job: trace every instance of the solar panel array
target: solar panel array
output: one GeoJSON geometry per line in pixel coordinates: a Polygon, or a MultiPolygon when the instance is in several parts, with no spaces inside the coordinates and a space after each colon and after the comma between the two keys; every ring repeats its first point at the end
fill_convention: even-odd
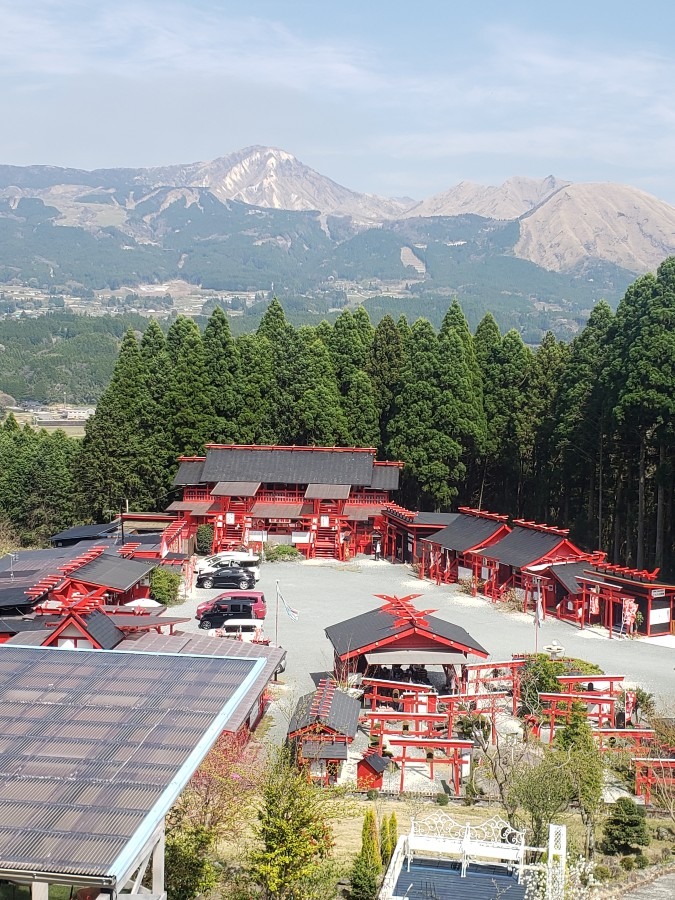
{"type": "Polygon", "coordinates": [[[5,870],[101,876],[113,872],[113,864],[229,700],[251,673],[255,661],[172,655],[4,647],[0,653],[0,878],[5,870]]]}

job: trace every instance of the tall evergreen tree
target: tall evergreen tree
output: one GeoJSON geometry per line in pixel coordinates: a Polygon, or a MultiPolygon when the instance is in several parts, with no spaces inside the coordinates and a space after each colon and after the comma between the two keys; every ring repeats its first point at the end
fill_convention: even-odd
{"type": "Polygon", "coordinates": [[[145,400],[145,368],[134,332],[129,329],[122,342],[119,356],[110,384],[99,400],[95,415],[87,420],[81,453],[78,462],[78,481],[81,493],[81,514],[100,521],[117,512],[126,498],[133,508],[145,509],[150,499],[138,474],[145,452],[145,448],[140,428],[142,411],[145,400]]]}
{"type": "Polygon", "coordinates": [[[349,425],[343,411],[330,355],[322,341],[316,339],[312,330],[301,330],[297,337],[297,350],[294,356],[293,376],[289,385],[293,422],[289,421],[288,442],[294,444],[334,445],[347,443],[349,438],[349,425]]]}
{"type": "Polygon", "coordinates": [[[458,486],[465,472],[461,461],[462,445],[448,433],[446,412],[443,406],[445,400],[440,382],[441,363],[438,339],[428,321],[421,319],[415,322],[411,332],[410,356],[403,373],[402,387],[396,402],[396,412],[390,423],[389,451],[392,457],[405,461],[404,480],[409,497],[414,503],[430,503],[437,507],[447,505],[458,492],[458,486]]]}
{"type": "Polygon", "coordinates": [[[372,328],[364,310],[367,326],[362,315],[357,318],[348,310],[344,310],[335,321],[330,339],[329,346],[334,369],[340,391],[342,395],[346,394],[350,377],[357,371],[364,369],[372,341],[372,328]]]}
{"type": "Polygon", "coordinates": [[[22,524],[31,543],[44,543],[52,535],[70,526],[76,521],[74,480],[73,476],[76,458],[79,451],[79,443],[66,435],[63,431],[58,430],[51,434],[40,431],[31,464],[27,470],[28,479],[25,505],[22,511],[22,524]]]}
{"type": "Polygon", "coordinates": [[[205,444],[210,440],[212,429],[213,409],[204,346],[199,329],[194,320],[187,320],[187,324],[179,317],[169,330],[167,338],[172,365],[167,374],[167,387],[164,399],[165,406],[164,410],[172,445],[175,455],[190,455],[203,453],[205,444]],[[176,333],[172,334],[175,326],[176,333]]]}
{"type": "Polygon", "coordinates": [[[236,418],[239,404],[237,386],[240,379],[240,366],[238,349],[232,336],[227,316],[220,307],[216,307],[206,326],[203,337],[205,359],[210,388],[213,416],[211,435],[212,440],[222,443],[237,443],[237,425],[236,418]]]}
{"type": "Polygon", "coordinates": [[[255,444],[272,445],[280,442],[274,416],[274,394],[276,390],[274,353],[272,343],[268,338],[252,334],[244,334],[237,338],[241,374],[238,388],[239,398],[239,409],[237,419],[237,428],[238,440],[244,444],[255,444]]]}
{"type": "Polygon", "coordinates": [[[372,384],[367,372],[359,370],[350,375],[347,385],[347,391],[342,401],[342,405],[349,433],[348,442],[353,446],[378,448],[380,441],[379,419],[372,384]]]}
{"type": "Polygon", "coordinates": [[[392,413],[392,405],[400,387],[401,374],[404,363],[404,357],[401,333],[390,315],[385,315],[378,324],[375,330],[368,359],[366,363],[367,370],[372,382],[379,424],[380,437],[376,446],[383,449],[387,427],[392,413]]]}

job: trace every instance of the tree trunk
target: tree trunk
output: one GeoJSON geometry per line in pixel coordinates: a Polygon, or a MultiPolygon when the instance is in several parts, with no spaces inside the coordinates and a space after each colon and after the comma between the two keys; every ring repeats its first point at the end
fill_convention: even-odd
{"type": "Polygon", "coordinates": [[[657,504],[656,527],[655,554],[655,567],[662,569],[664,561],[665,525],[666,470],[666,448],[664,439],[661,438],[659,446],[659,463],[657,487],[657,504]]]}
{"type": "Polygon", "coordinates": [[[588,526],[585,536],[585,540],[592,543],[593,525],[595,514],[595,464],[589,466],[589,480],[587,500],[587,520],[588,526]]]}
{"type": "Polygon", "coordinates": [[[622,477],[619,471],[617,480],[614,509],[614,527],[613,550],[612,561],[617,564],[620,560],[621,540],[621,514],[623,487],[622,477]]]}
{"type": "Polygon", "coordinates": [[[644,568],[645,521],[646,453],[646,436],[642,434],[640,440],[639,463],[638,500],[637,546],[636,549],[636,567],[639,571],[644,568]]]}
{"type": "Polygon", "coordinates": [[[602,551],[603,543],[603,435],[601,430],[600,436],[599,457],[598,490],[598,549],[602,551]]]}

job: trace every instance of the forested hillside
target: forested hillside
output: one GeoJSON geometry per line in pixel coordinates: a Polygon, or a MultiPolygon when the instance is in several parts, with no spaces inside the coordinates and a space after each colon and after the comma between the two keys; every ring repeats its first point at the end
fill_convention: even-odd
{"type": "Polygon", "coordinates": [[[597,304],[585,329],[567,346],[548,334],[534,353],[514,329],[502,334],[491,314],[486,314],[472,335],[458,302],[452,304],[438,332],[423,318],[412,324],[386,316],[374,328],[365,310],[342,312],[333,325],[295,327],[289,323],[279,302],[271,302],[256,332],[233,338],[226,315],[216,308],[202,334],[193,320],[178,317],[165,335],[154,321],[139,341],[132,330],[124,337],[115,372],[79,447],[60,437],[61,445],[40,450],[39,439],[6,425],[0,443],[0,467],[10,460],[15,474],[0,483],[0,507],[22,532],[44,534],[71,519],[99,518],[114,513],[125,497],[136,510],[167,506],[178,454],[200,454],[206,442],[377,446],[381,456],[405,461],[401,502],[416,508],[441,509],[467,504],[571,528],[573,538],[589,549],[602,545],[613,561],[674,571],[673,499],[675,341],[675,257],[630,286],[615,315],[606,303],[597,304]],[[44,470],[40,498],[36,496],[30,461],[49,449],[53,462],[44,470]],[[52,498],[48,481],[57,459],[70,473],[53,479],[53,490],[68,486],[65,508],[52,498]],[[16,490],[23,490],[36,501],[29,516],[21,512],[16,490]]]}

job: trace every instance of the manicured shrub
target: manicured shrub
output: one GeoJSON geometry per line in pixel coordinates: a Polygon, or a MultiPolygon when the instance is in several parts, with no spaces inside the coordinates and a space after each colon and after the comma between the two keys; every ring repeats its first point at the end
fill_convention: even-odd
{"type": "Polygon", "coordinates": [[[378,799],[379,795],[379,791],[376,789],[372,789],[368,790],[366,795],[368,800],[372,801],[376,801],[378,799]]]}
{"type": "Polygon", "coordinates": [[[598,881],[602,882],[610,880],[612,876],[610,869],[606,865],[600,864],[596,864],[593,870],[594,878],[598,881]]]}
{"type": "Polygon", "coordinates": [[[620,864],[623,869],[628,872],[632,871],[635,867],[635,858],[632,856],[625,856],[620,860],[620,864]]]}
{"type": "Polygon", "coordinates": [[[214,530],[213,525],[203,524],[198,526],[196,536],[196,549],[199,554],[210,554],[212,547],[214,530]]]}
{"type": "Polygon", "coordinates": [[[302,557],[302,555],[295,546],[284,544],[267,544],[265,547],[265,559],[270,562],[285,561],[293,561],[302,557]]]}
{"type": "Polygon", "coordinates": [[[176,605],[179,601],[179,590],[181,582],[181,575],[158,565],[150,574],[150,595],[152,599],[166,606],[171,606],[176,605]]]}
{"type": "Polygon", "coordinates": [[[449,796],[445,793],[438,793],[436,796],[436,801],[439,806],[447,806],[449,803],[449,796]]]}
{"type": "Polygon", "coordinates": [[[646,822],[646,811],[644,807],[638,806],[630,797],[621,797],[612,805],[610,814],[605,823],[603,842],[605,852],[612,854],[630,853],[644,846],[648,846],[650,838],[646,822]]]}

